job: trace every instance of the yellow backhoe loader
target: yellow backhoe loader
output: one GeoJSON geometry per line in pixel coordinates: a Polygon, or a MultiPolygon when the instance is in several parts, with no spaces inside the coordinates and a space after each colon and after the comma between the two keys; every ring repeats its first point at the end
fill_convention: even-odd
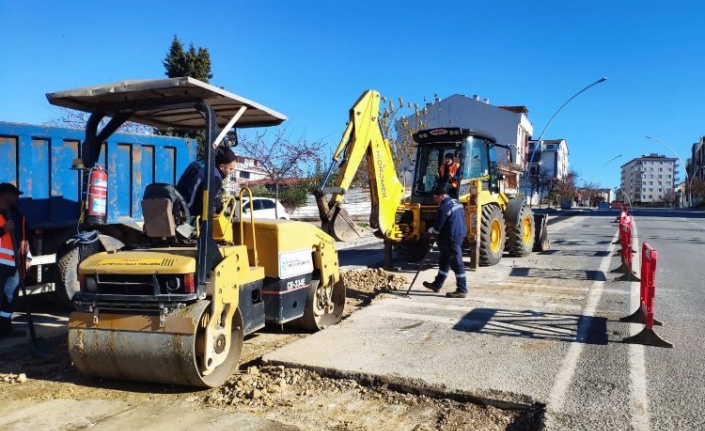
{"type": "MultiPolygon", "coordinates": [[[[235,197],[229,198],[221,212],[215,213],[215,190],[210,190],[215,166],[215,150],[233,128],[274,126],[284,121],[285,116],[261,105],[192,78],[171,78],[157,80],[129,81],[46,94],[52,104],[90,113],[80,164],[91,167],[105,150],[103,143],[126,120],[155,127],[205,130],[206,143],[203,214],[189,214],[187,204],[171,184],[155,183],[146,187],[142,204],[144,219],[144,243],[126,245],[120,249],[95,254],[83,260],[79,267],[80,290],[73,298],[76,311],[69,316],[68,349],[73,363],[83,373],[104,378],[211,387],[222,385],[238,366],[244,336],[263,327],[265,323],[286,324],[316,331],[341,320],[345,299],[345,287],[339,273],[338,257],[333,238],[311,224],[284,220],[234,220],[235,197]],[[98,130],[103,118],[109,118],[107,124],[98,130]]],[[[126,183],[126,193],[135,192],[126,183]]],[[[140,163],[139,155],[133,155],[135,163],[140,163]]]]}
{"type": "Polygon", "coordinates": [[[380,100],[379,92],[370,90],[363,93],[350,110],[347,127],[333,156],[333,161],[323,183],[327,184],[337,164],[338,168],[333,187],[322,187],[316,197],[323,229],[338,240],[345,241],[358,235],[353,221],[344,208],[345,195],[362,160],[365,156],[369,172],[372,209],[369,222],[378,235],[394,246],[398,254],[408,261],[422,260],[430,245],[430,238],[425,231],[434,224],[437,210],[432,198],[432,192],[439,182],[439,170],[446,156],[451,156],[457,165],[457,180],[452,184],[446,184],[448,192],[464,204],[468,231],[465,245],[471,254],[473,267],[497,265],[505,251],[511,256],[526,256],[533,250],[545,250],[549,247],[545,215],[534,215],[531,209],[520,200],[511,199],[500,190],[500,177],[494,149],[501,148],[508,152],[509,147],[497,143],[494,138],[483,132],[453,127],[420,130],[412,135],[417,147],[411,195],[402,199],[404,192],[402,183],[398,179],[390,147],[383,137],[378,123],[380,100]]]}

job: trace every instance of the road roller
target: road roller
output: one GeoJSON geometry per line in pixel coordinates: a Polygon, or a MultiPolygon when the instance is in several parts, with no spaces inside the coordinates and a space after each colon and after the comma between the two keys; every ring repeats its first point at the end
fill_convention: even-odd
{"type": "MultiPolygon", "coordinates": [[[[160,128],[205,130],[203,214],[190,214],[186,202],[171,183],[152,183],[144,187],[141,204],[144,240],[137,244],[123,244],[110,250],[83,257],[78,269],[80,289],[73,298],[75,308],[68,320],[68,347],[71,360],[80,372],[101,378],[217,388],[238,368],[244,337],[268,324],[293,326],[309,331],[318,331],[341,320],[345,301],[345,286],[341,277],[334,239],[312,224],[296,221],[235,218],[235,206],[246,195],[253,201],[250,191],[245,187],[238,198],[230,195],[217,213],[216,190],[209,190],[215,170],[215,152],[218,146],[236,142],[237,128],[275,126],[287,119],[284,115],[244,98],[189,77],[151,80],[125,81],[46,94],[52,104],[89,113],[80,161],[73,161],[89,170],[100,157],[112,157],[104,143],[126,120],[160,128]]],[[[125,184],[125,194],[134,192],[134,184],[125,184]]]]}

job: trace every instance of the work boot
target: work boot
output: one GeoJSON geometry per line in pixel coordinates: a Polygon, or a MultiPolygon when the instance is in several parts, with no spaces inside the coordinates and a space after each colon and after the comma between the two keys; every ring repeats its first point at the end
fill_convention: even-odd
{"type": "Polygon", "coordinates": [[[456,290],[456,291],[446,293],[446,297],[451,298],[466,298],[467,294],[456,290]]]}
{"type": "Polygon", "coordinates": [[[433,283],[431,282],[425,281],[421,284],[423,284],[423,286],[431,290],[436,293],[440,291],[441,287],[440,287],[433,283]]]}
{"type": "Polygon", "coordinates": [[[17,330],[12,328],[11,319],[7,318],[0,318],[0,338],[7,338],[20,337],[25,336],[26,332],[21,330],[17,330]]]}

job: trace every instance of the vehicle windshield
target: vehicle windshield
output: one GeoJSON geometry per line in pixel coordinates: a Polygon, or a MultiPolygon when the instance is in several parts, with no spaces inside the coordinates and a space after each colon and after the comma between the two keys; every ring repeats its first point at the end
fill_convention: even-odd
{"type": "Polygon", "coordinates": [[[452,146],[447,146],[420,146],[417,156],[418,161],[414,178],[414,190],[415,194],[431,194],[437,182],[440,171],[440,167],[443,163],[446,153],[451,153],[456,161],[459,161],[459,152],[454,144],[452,146]]]}
{"type": "Polygon", "coordinates": [[[420,146],[417,155],[417,165],[414,178],[414,194],[431,194],[441,174],[440,166],[444,163],[445,156],[449,154],[453,156],[454,161],[457,165],[457,180],[480,178],[487,176],[490,163],[488,148],[488,142],[482,138],[470,136],[464,139],[459,146],[457,142],[440,143],[420,146]]]}
{"type": "Polygon", "coordinates": [[[464,152],[464,163],[462,163],[462,172],[461,177],[464,179],[468,179],[480,178],[488,175],[488,169],[489,163],[488,158],[487,141],[481,138],[473,137],[469,137],[463,142],[464,152]]]}

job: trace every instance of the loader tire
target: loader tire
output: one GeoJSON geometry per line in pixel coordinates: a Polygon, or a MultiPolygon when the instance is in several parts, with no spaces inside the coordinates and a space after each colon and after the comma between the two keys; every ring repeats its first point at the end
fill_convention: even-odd
{"type": "Polygon", "coordinates": [[[511,200],[508,205],[505,215],[506,227],[506,241],[505,248],[510,257],[524,257],[529,255],[533,250],[535,238],[535,227],[534,218],[531,209],[520,200],[511,200]]]}
{"type": "Polygon", "coordinates": [[[498,206],[492,205],[487,205],[482,208],[482,215],[480,231],[480,251],[479,262],[480,266],[493,266],[500,262],[503,253],[506,238],[505,235],[506,231],[504,218],[501,210],[498,206]]]}
{"type": "Polygon", "coordinates": [[[421,261],[426,255],[431,245],[430,239],[418,239],[420,240],[402,242],[395,244],[395,250],[397,253],[404,261],[413,263],[421,261]]]}

